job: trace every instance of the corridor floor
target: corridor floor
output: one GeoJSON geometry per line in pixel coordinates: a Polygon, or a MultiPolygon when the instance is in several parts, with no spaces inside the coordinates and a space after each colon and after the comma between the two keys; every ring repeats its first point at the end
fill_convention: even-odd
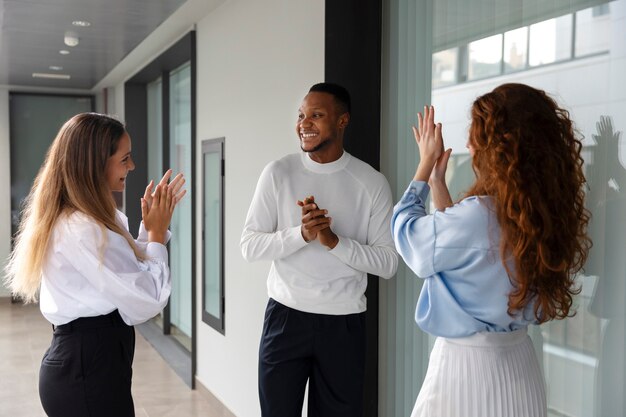
{"type": "MultiPolygon", "coordinates": [[[[41,315],[37,305],[11,304],[8,298],[0,298],[0,417],[46,417],[39,402],[37,382],[40,361],[51,340],[52,331],[51,326],[41,315]]],[[[136,417],[221,417],[225,414],[199,392],[190,389],[141,335],[136,331],[136,348],[133,372],[133,394],[135,405],[136,417]]]]}

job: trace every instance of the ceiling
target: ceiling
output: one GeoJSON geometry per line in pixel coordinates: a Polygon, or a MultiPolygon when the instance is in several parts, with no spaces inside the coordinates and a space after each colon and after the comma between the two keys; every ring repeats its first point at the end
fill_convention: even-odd
{"type": "MultiPolygon", "coordinates": [[[[178,9],[188,9],[185,13],[191,21],[224,0],[0,0],[0,85],[34,87],[47,87],[67,89],[92,89],[136,47],[178,9]],[[71,79],[55,79],[33,78],[32,73],[67,74],[71,79]],[[67,31],[72,31],[79,39],[78,45],[71,47],[64,44],[64,38],[67,31]],[[89,27],[73,26],[74,21],[90,21],[89,27]],[[59,50],[69,51],[69,55],[60,55],[59,50]]],[[[441,50],[506,30],[609,1],[605,0],[578,0],[556,1],[534,0],[433,0],[434,5],[433,42],[434,50],[441,50]]]]}
{"type": "Polygon", "coordinates": [[[185,0],[0,0],[0,85],[62,88],[67,89],[91,89],[128,54],[185,2],[185,0]],[[33,78],[32,73],[64,74],[69,75],[69,79],[33,78]],[[79,40],[78,45],[71,47],[63,43],[67,31],[73,32],[79,40]],[[89,27],[75,26],[73,21],[85,21],[90,23],[89,27]],[[68,55],[61,55],[60,50],[70,51],[68,55]]]}

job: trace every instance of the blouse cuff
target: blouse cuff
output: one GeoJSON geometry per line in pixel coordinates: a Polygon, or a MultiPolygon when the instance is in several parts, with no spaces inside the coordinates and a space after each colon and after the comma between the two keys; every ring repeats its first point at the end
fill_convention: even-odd
{"type": "Polygon", "coordinates": [[[412,181],[409,185],[402,198],[405,202],[409,203],[420,203],[425,206],[426,201],[430,190],[428,183],[423,181],[412,181]]]}
{"type": "Polygon", "coordinates": [[[146,252],[148,259],[153,260],[160,261],[168,264],[168,255],[167,248],[163,244],[156,242],[149,242],[147,246],[146,252]]]}

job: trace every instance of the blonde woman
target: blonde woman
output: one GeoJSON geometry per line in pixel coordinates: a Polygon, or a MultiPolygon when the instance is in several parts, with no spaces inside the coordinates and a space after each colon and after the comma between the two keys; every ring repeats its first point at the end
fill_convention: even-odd
{"type": "Polygon", "coordinates": [[[8,283],[13,293],[28,302],[36,301],[39,292],[41,312],[54,328],[52,343],[43,358],[40,370],[39,389],[42,406],[50,417],[134,416],[131,381],[135,339],[133,325],[146,321],[160,312],[166,304],[171,290],[167,251],[164,245],[169,238],[168,227],[175,207],[185,193],[181,173],[168,184],[172,171],[167,172],[153,193],[153,181],[149,184],[141,201],[143,220],[137,241],[129,234],[127,218],[117,208],[111,192],[124,190],[126,175],[135,168],[131,155],[131,139],[120,122],[108,116],[94,113],[82,113],[73,117],[63,125],[50,148],[25,204],[20,227],[7,268],[8,283]]]}

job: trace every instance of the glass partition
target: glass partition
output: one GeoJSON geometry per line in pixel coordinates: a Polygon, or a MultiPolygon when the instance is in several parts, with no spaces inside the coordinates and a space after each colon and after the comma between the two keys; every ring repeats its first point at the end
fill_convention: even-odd
{"type": "MultiPolygon", "coordinates": [[[[169,244],[170,254],[170,267],[172,279],[172,294],[170,300],[170,321],[172,325],[172,335],[176,337],[190,349],[190,340],[192,328],[192,312],[191,303],[193,274],[192,273],[192,194],[194,190],[187,186],[187,194],[179,204],[174,212],[170,226],[172,237],[169,244]]],[[[181,172],[188,179],[192,178],[192,140],[191,117],[191,65],[187,63],[169,73],[169,111],[170,115],[169,150],[170,167],[175,174],[181,172]]]]}
{"type": "Polygon", "coordinates": [[[24,200],[30,191],[34,180],[43,162],[48,149],[62,125],[73,116],[79,113],[93,111],[93,96],[67,96],[43,94],[34,94],[12,93],[10,97],[10,119],[11,187],[11,218],[12,234],[16,233],[20,219],[20,212],[24,200]]]}
{"type": "MultiPolygon", "coordinates": [[[[582,0],[569,2],[508,1],[498,2],[498,11],[477,16],[486,3],[479,0],[464,2],[448,0],[427,1],[389,0],[386,36],[386,80],[383,97],[384,119],[382,149],[383,171],[389,179],[397,201],[413,175],[417,158],[409,127],[416,122],[414,115],[425,104],[433,104],[437,110],[436,117],[443,125],[444,138],[453,151],[447,174],[453,198],[460,198],[473,180],[470,157],[466,146],[470,107],[475,98],[506,82],[521,82],[544,90],[569,111],[577,129],[583,137],[585,168],[588,183],[587,204],[593,215],[589,231],[594,244],[584,270],[577,278],[582,291],[575,299],[576,316],[534,327],[530,331],[547,383],[549,417],[602,417],[626,415],[626,217],[626,83],[622,80],[626,63],[626,0],[603,2],[582,0]],[[432,40],[444,40],[446,51],[471,47],[468,56],[458,53],[456,65],[462,69],[466,64],[474,76],[442,85],[441,54],[432,40]],[[504,34],[503,72],[485,70],[486,78],[478,77],[478,68],[495,68],[494,61],[478,52],[489,49],[475,41],[493,39],[493,56],[498,54],[493,27],[504,34]],[[424,24],[429,20],[446,24],[429,28],[424,24]],[[427,61],[432,74],[423,68],[422,61],[427,61]],[[401,30],[411,35],[403,38],[401,30]]],[[[384,284],[382,309],[386,327],[380,342],[383,347],[381,380],[394,388],[381,388],[381,416],[408,415],[421,385],[432,339],[426,335],[412,322],[416,298],[421,286],[419,279],[401,267],[395,281],[384,284]]]]}
{"type": "Polygon", "coordinates": [[[471,80],[483,78],[500,74],[501,70],[502,50],[502,35],[495,35],[490,37],[482,39],[469,43],[469,56],[468,79],[471,80]]]}

